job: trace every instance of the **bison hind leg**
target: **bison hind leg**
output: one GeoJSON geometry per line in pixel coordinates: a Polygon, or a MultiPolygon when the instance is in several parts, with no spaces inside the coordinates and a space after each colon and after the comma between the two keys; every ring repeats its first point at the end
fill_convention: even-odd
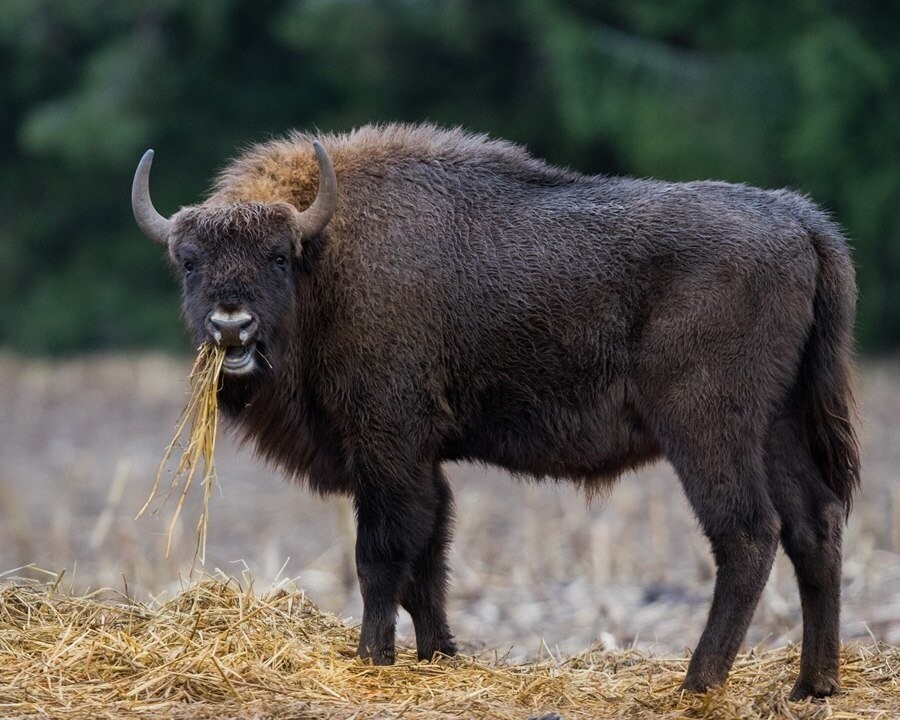
{"type": "Polygon", "coordinates": [[[798,418],[789,414],[779,418],[773,424],[768,435],[766,460],[769,479],[770,494],[782,521],[781,542],[794,567],[801,599],[803,634],[799,676],[790,696],[792,700],[831,695],[839,689],[839,628],[842,531],[845,505],[826,484],[809,450],[798,418]]]}
{"type": "Polygon", "coordinates": [[[690,503],[711,546],[717,567],[713,598],[705,628],[691,658],[683,686],[687,691],[704,692],[725,682],[769,575],[777,548],[779,519],[769,497],[763,471],[762,452],[754,447],[751,436],[721,434],[712,447],[688,449],[686,445],[670,455],[690,503]]]}

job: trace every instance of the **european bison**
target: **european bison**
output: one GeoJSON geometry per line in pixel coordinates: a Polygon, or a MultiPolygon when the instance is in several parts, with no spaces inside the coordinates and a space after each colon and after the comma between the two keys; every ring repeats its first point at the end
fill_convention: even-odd
{"type": "Polygon", "coordinates": [[[131,196],[135,216],[144,233],[166,248],[183,284],[184,315],[195,341],[213,341],[228,349],[220,405],[264,457],[320,493],[352,495],[357,515],[356,563],[364,605],[359,654],[377,664],[393,663],[397,604],[413,617],[419,658],[456,652],[444,609],[453,497],[440,467],[447,460],[485,461],[531,477],[567,478],[591,493],[630,468],[664,457],[673,464],[715,555],[717,574],[709,620],[690,662],[683,687],[700,692],[725,681],[767,578],[780,539],[796,570],[803,610],[803,651],[793,698],[829,695],[839,684],[839,609],[842,525],[860,476],[851,386],[855,280],[846,242],[823,212],[794,192],[712,182],[673,183],[581,174],[549,166],[513,144],[431,126],[386,125],[320,139],[300,133],[250,148],[222,172],[209,199],[164,218],[152,207],[148,184],[152,152],[140,160],[131,196]]]}

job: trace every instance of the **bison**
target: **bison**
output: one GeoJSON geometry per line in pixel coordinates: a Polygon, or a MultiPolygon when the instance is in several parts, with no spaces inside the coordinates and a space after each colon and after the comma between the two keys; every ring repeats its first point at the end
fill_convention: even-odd
{"type": "Polygon", "coordinates": [[[222,171],[208,199],[165,218],[154,209],[149,194],[150,150],[137,167],[132,192],[133,214],[144,233],[165,248],[182,282],[184,317],[195,342],[211,341],[227,349],[219,404],[261,456],[320,493],[352,496],[357,519],[356,562],[364,608],[358,654],[376,664],[393,663],[398,604],[413,620],[419,659],[456,652],[445,611],[453,502],[441,464],[454,459],[490,463],[533,478],[567,479],[591,494],[627,470],[663,457],[673,465],[714,554],[717,570],[709,619],[689,664],[683,688],[702,692],[725,681],[769,574],[779,540],[795,566],[802,606],[803,646],[793,698],[831,695],[839,686],[839,619],[842,527],[860,478],[852,385],[855,278],[847,244],[827,215],[795,192],[707,181],[684,184],[582,174],[550,166],[514,144],[456,130],[393,124],[320,137],[299,133],[252,147],[222,171]]]}

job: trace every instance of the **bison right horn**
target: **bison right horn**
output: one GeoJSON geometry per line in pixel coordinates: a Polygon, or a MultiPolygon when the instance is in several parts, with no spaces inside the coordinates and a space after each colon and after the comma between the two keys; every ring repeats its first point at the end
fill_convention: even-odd
{"type": "MultiPolygon", "coordinates": [[[[296,222],[300,235],[300,239],[313,237],[321,232],[331,220],[336,208],[337,198],[337,180],[331,159],[322,144],[317,139],[313,144],[318,163],[319,173],[319,183],[316,197],[312,204],[304,211],[297,211],[296,222]]],[[[301,243],[297,242],[297,249],[299,253],[301,243]]]]}
{"type": "Polygon", "coordinates": [[[149,193],[149,174],[154,152],[150,148],[142,157],[135,173],[132,188],[132,205],[134,217],[143,233],[150,239],[163,246],[168,247],[172,221],[160,215],[153,205],[149,193]]]}

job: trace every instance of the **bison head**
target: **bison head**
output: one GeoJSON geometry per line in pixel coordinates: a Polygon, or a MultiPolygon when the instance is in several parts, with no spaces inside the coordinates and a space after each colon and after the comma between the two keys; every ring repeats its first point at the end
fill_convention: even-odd
{"type": "Polygon", "coordinates": [[[314,142],[319,168],[319,191],[312,205],[302,212],[288,202],[235,202],[218,204],[213,200],[200,205],[184,208],[168,219],[155,210],[149,196],[149,174],[153,153],[149,149],[137,167],[132,190],[133,211],[139,226],[148,237],[167,248],[169,257],[182,279],[184,317],[195,342],[211,341],[226,350],[223,368],[226,375],[249,380],[261,375],[278,363],[290,334],[296,300],[295,280],[304,241],[322,232],[333,215],[336,199],[336,179],[330,158],[321,144],[314,142]]]}

